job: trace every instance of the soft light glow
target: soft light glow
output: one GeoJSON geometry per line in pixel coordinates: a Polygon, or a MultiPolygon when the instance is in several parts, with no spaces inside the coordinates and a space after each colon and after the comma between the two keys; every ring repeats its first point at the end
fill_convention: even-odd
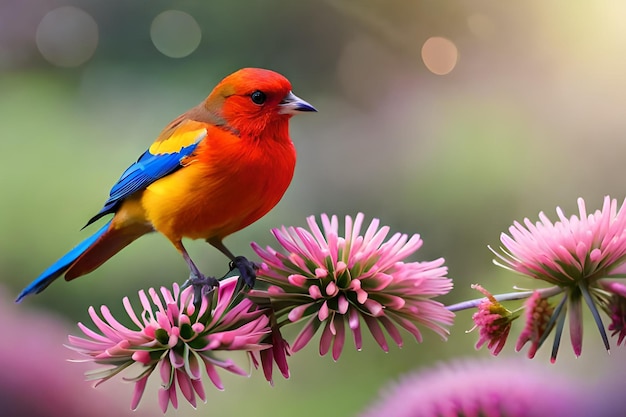
{"type": "Polygon", "coordinates": [[[458,51],[456,45],[451,41],[442,37],[431,37],[423,44],[421,53],[424,64],[432,73],[439,75],[445,75],[450,73],[455,67],[458,60],[458,51]]]}
{"type": "Polygon", "coordinates": [[[196,50],[200,43],[202,34],[200,27],[196,20],[189,14],[181,11],[173,10],[168,10],[160,14],[153,20],[150,31],[151,38],[157,50],[168,57],[175,58],[182,58],[188,56],[196,50]]]}
{"type": "Polygon", "coordinates": [[[98,26],[93,17],[83,10],[72,6],[64,6],[48,12],[41,21],[36,32],[36,43],[39,50],[45,59],[54,65],[62,67],[76,67],[88,61],[96,50],[98,43],[98,26]]]}
{"type": "Polygon", "coordinates": [[[487,39],[493,36],[496,30],[494,22],[490,18],[483,14],[479,13],[475,13],[468,16],[467,20],[467,24],[470,31],[475,36],[480,39],[487,39]]]}

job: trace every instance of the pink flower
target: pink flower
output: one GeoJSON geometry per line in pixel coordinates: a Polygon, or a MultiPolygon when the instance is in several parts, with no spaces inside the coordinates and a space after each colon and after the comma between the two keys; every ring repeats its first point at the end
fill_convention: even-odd
{"type": "Polygon", "coordinates": [[[505,344],[511,328],[511,323],[516,317],[496,300],[492,294],[479,285],[472,285],[472,288],[482,292],[487,298],[480,302],[478,306],[478,310],[472,317],[475,324],[474,328],[478,328],[480,334],[478,342],[476,344],[476,349],[480,349],[485,343],[494,356],[499,354],[505,344]]]}
{"type": "Polygon", "coordinates": [[[206,400],[202,379],[202,367],[218,389],[224,389],[216,368],[222,368],[238,375],[248,375],[230,360],[217,359],[215,352],[222,350],[260,351],[270,346],[260,343],[270,332],[268,316],[248,299],[239,299],[236,290],[237,276],[222,281],[219,288],[203,298],[199,306],[194,304],[193,286],[182,290],[175,283],[172,291],[162,287],[160,296],[154,289],[150,289],[147,296],[143,290],[138,293],[143,312],[138,316],[127,298],[123,302],[126,312],[136,328],[130,329],[124,326],[113,317],[106,306],[100,307],[101,318],[92,306],[88,313],[99,331],[93,331],[79,322],[79,326],[87,338],[69,336],[70,348],[88,356],[90,361],[109,366],[87,374],[88,379],[97,381],[96,386],[130,367],[138,368],[136,375],[126,379],[135,382],[135,391],[131,405],[132,410],[137,407],[145,389],[148,378],[157,367],[162,380],[162,387],[159,391],[159,403],[164,413],[170,402],[175,409],[178,404],[177,391],[181,392],[192,406],[196,407],[196,395],[202,400],[206,400]]]}
{"type": "MultiPolygon", "coordinates": [[[[611,303],[607,298],[607,292],[615,292],[612,287],[602,287],[602,280],[609,278],[622,278],[626,270],[626,208],[607,196],[601,209],[588,215],[583,198],[578,200],[579,216],[566,217],[561,209],[557,208],[558,221],[552,223],[543,213],[539,214],[539,222],[534,224],[526,218],[522,224],[515,222],[509,229],[509,234],[501,234],[502,253],[492,250],[499,260],[493,262],[505,268],[554,285],[565,295],[556,305],[547,323],[543,314],[537,316],[545,330],[539,340],[531,339],[533,343],[532,354],[543,342],[552,330],[556,328],[551,360],[555,361],[566,316],[569,309],[570,338],[576,356],[580,355],[582,348],[582,309],[583,301],[591,311],[607,351],[610,345],[597,306],[601,306],[613,319],[613,329],[621,328],[618,297],[611,303]]],[[[623,339],[622,329],[615,333],[620,335],[619,344],[623,339]]]]}
{"type": "Polygon", "coordinates": [[[575,380],[550,373],[549,378],[546,377],[546,370],[516,361],[502,359],[497,361],[476,360],[457,361],[450,364],[442,364],[432,369],[407,375],[398,382],[385,389],[382,398],[362,413],[360,417],[458,417],[480,416],[499,417],[542,417],[546,416],[573,417],[584,417],[589,416],[587,407],[582,408],[593,401],[575,380]]]}
{"type": "Polygon", "coordinates": [[[374,219],[362,236],[361,231],[364,215],[360,213],[353,219],[346,215],[344,236],[340,237],[337,216],[321,215],[322,230],[312,215],[307,220],[310,231],[299,227],[283,227],[272,231],[284,252],[277,251],[270,247],[263,249],[253,242],[252,247],[264,262],[258,273],[258,280],[269,285],[269,289],[250,291],[252,299],[269,299],[278,317],[287,316],[288,322],[307,321],[292,345],[293,352],[303,348],[322,327],[319,351],[323,356],[331,350],[333,359],[338,359],[344,346],[346,327],[352,332],[356,349],[362,348],[362,321],[366,325],[381,348],[387,352],[388,343],[383,332],[383,327],[395,343],[401,346],[403,342],[398,327],[408,330],[418,342],[423,339],[418,325],[431,329],[445,339],[448,333],[446,327],[452,323],[454,315],[432,297],[450,292],[452,281],[445,276],[447,271],[442,258],[428,262],[403,262],[422,246],[422,241],[418,235],[395,234],[385,241],[389,232],[389,226],[379,227],[379,219],[374,219]]]}

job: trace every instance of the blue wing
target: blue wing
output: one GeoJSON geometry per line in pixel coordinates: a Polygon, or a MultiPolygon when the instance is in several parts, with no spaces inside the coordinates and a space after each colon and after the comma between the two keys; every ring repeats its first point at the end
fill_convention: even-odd
{"type": "MultiPolygon", "coordinates": [[[[186,146],[182,146],[176,151],[164,153],[153,153],[153,149],[158,149],[157,145],[164,141],[158,141],[148,150],[141,155],[138,160],[125,170],[121,177],[114,185],[110,191],[109,197],[100,211],[93,217],[88,222],[85,227],[96,221],[107,214],[115,212],[123,200],[134,193],[143,189],[157,180],[176,171],[182,167],[181,160],[193,153],[200,141],[206,137],[206,130],[202,129],[193,137],[193,141],[186,146]]],[[[177,135],[175,131],[170,138],[175,139],[179,139],[180,135],[177,135]]]]}

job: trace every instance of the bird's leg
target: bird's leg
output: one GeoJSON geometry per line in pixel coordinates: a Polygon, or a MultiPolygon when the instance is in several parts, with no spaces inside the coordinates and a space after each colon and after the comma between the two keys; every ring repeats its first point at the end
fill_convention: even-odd
{"type": "Polygon", "coordinates": [[[174,245],[180,251],[190,270],[190,275],[181,288],[185,288],[189,286],[194,286],[194,304],[200,304],[203,297],[212,292],[215,288],[219,287],[219,281],[214,277],[208,277],[202,274],[199,270],[182,244],[182,242],[178,242],[174,245]]]}
{"type": "Polygon", "coordinates": [[[243,256],[234,256],[230,250],[226,248],[221,239],[215,238],[208,238],[207,242],[224,254],[231,260],[229,266],[231,271],[238,268],[240,275],[240,279],[251,288],[254,288],[256,277],[256,272],[260,267],[256,264],[248,260],[243,256]]]}
{"type": "Polygon", "coordinates": [[[240,276],[246,285],[253,289],[255,284],[256,278],[256,271],[260,268],[257,264],[249,260],[243,256],[237,256],[233,259],[232,259],[229,265],[231,271],[235,269],[239,269],[240,276]]]}

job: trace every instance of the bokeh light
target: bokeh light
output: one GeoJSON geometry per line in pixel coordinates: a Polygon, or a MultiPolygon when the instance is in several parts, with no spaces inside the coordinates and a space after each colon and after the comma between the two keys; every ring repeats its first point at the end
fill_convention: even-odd
{"type": "Polygon", "coordinates": [[[450,73],[454,68],[458,60],[458,50],[455,44],[448,39],[441,37],[431,37],[422,45],[422,59],[428,70],[437,75],[445,75],[450,73]]]}
{"type": "Polygon", "coordinates": [[[194,52],[198,47],[200,43],[202,35],[200,26],[197,22],[190,14],[176,10],[168,10],[160,14],[153,20],[150,31],[151,38],[153,43],[159,52],[171,58],[182,58],[187,56],[194,52]]]}
{"type": "Polygon", "coordinates": [[[88,61],[94,53],[98,44],[98,25],[92,16],[83,10],[72,6],[64,6],[48,12],[41,21],[36,32],[36,41],[38,49],[45,59],[54,65],[62,67],[76,67],[88,61]]]}

